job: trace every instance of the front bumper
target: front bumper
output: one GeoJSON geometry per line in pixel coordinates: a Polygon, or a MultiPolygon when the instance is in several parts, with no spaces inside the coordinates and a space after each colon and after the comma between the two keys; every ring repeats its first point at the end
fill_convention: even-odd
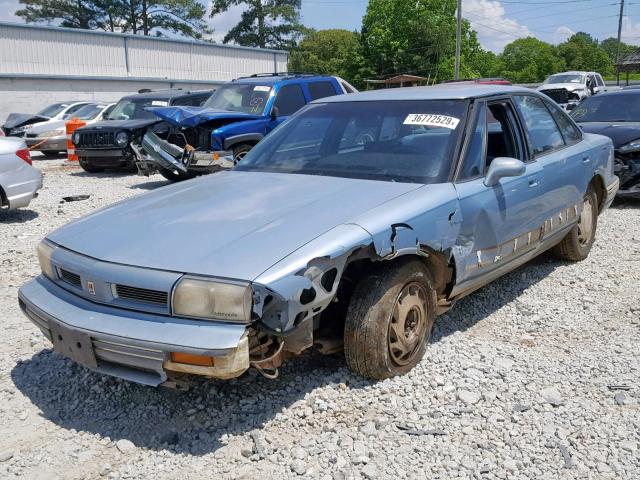
{"type": "Polygon", "coordinates": [[[38,151],[57,151],[61,152],[67,150],[67,141],[66,136],[60,136],[56,137],[24,137],[26,145],[31,149],[38,151]]]}
{"type": "Polygon", "coordinates": [[[131,145],[136,155],[136,164],[140,175],[149,175],[159,168],[182,173],[192,172],[197,173],[211,173],[222,170],[233,168],[233,153],[228,151],[203,152],[192,150],[183,149],[162,139],[152,132],[147,132],[144,136],[140,146],[131,145]]]}
{"type": "Polygon", "coordinates": [[[130,162],[130,155],[127,154],[127,150],[118,148],[108,149],[96,149],[76,148],[75,153],[80,159],[84,159],[95,166],[109,168],[127,166],[130,162]]]}
{"type": "Polygon", "coordinates": [[[19,302],[24,314],[51,340],[56,350],[81,364],[100,372],[147,385],[157,386],[167,381],[169,372],[189,373],[224,379],[240,376],[249,366],[248,334],[246,326],[175,318],[138,312],[95,304],[66,291],[42,275],[20,287],[19,302]],[[172,363],[170,352],[176,352],[213,357],[215,366],[209,367],[172,363]],[[58,334],[73,339],[73,345],[83,343],[85,357],[72,352],[58,343],[58,334]]]}

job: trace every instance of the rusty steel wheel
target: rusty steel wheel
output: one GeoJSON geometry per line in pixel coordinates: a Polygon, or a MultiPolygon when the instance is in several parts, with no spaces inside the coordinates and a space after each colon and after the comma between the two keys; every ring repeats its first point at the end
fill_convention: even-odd
{"type": "Polygon", "coordinates": [[[427,315],[427,295],[423,286],[415,281],[404,287],[396,299],[389,324],[388,341],[389,353],[393,362],[398,366],[402,366],[412,363],[417,352],[427,333],[428,320],[427,315]]]}
{"type": "Polygon", "coordinates": [[[594,242],[596,233],[598,216],[598,198],[593,188],[589,187],[583,198],[583,205],[578,222],[560,242],[560,243],[553,247],[553,253],[558,257],[564,260],[573,261],[580,261],[586,259],[594,242]]]}
{"type": "Polygon", "coordinates": [[[344,341],[345,358],[350,369],[368,378],[382,379],[407,373],[421,360],[426,350],[435,319],[436,311],[436,292],[431,274],[423,263],[418,259],[400,259],[393,263],[379,266],[367,276],[359,281],[352,295],[345,320],[344,341]]]}

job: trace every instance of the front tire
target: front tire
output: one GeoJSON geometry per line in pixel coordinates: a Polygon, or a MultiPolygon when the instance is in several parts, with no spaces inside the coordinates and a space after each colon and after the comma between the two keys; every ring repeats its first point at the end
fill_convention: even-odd
{"type": "Polygon", "coordinates": [[[244,157],[254,146],[254,145],[247,144],[243,144],[233,148],[233,161],[234,165],[237,165],[244,157]]]}
{"type": "Polygon", "coordinates": [[[344,343],[345,356],[348,367],[353,371],[365,377],[379,380],[407,373],[423,358],[434,323],[436,314],[436,293],[431,275],[424,265],[417,260],[402,261],[378,270],[368,276],[357,285],[351,300],[345,320],[344,343]]]}
{"type": "Polygon", "coordinates": [[[583,199],[583,208],[578,222],[564,238],[561,242],[554,247],[552,251],[554,255],[561,259],[575,262],[583,260],[587,258],[594,242],[596,233],[598,214],[598,198],[593,188],[590,185],[583,199]]]}
{"type": "Polygon", "coordinates": [[[82,169],[88,173],[99,173],[104,171],[104,168],[97,167],[93,165],[85,159],[81,158],[80,157],[79,162],[79,163],[82,169]]]}

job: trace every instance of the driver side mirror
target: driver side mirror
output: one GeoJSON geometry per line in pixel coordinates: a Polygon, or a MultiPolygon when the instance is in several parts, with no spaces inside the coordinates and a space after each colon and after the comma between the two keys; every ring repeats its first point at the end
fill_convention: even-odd
{"type": "Polygon", "coordinates": [[[280,116],[280,112],[279,107],[275,106],[273,106],[271,110],[270,115],[271,120],[275,120],[280,116]]]}
{"type": "Polygon", "coordinates": [[[497,185],[500,179],[506,177],[514,177],[522,175],[525,173],[526,167],[522,161],[514,158],[504,157],[497,157],[491,162],[486,176],[484,182],[484,186],[491,187],[497,185]]]}

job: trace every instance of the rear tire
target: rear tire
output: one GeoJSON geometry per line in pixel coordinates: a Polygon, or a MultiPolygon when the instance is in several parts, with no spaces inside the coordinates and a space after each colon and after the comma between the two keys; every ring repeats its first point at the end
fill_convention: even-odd
{"type": "Polygon", "coordinates": [[[402,261],[379,269],[358,283],[352,297],[345,320],[344,343],[345,356],[348,367],[353,371],[365,377],[379,380],[407,373],[423,358],[435,320],[436,312],[436,293],[431,275],[425,266],[417,260],[402,261]]]}
{"type": "Polygon", "coordinates": [[[560,243],[553,247],[552,252],[555,256],[561,259],[575,262],[583,260],[587,258],[594,242],[596,233],[598,214],[598,198],[593,188],[590,185],[583,199],[583,208],[578,222],[564,238],[560,243]]]}
{"type": "Polygon", "coordinates": [[[82,169],[87,172],[90,173],[99,173],[104,171],[106,169],[99,167],[97,167],[93,165],[85,159],[81,158],[80,157],[79,162],[79,163],[82,169]]]}
{"type": "Polygon", "coordinates": [[[181,172],[175,172],[168,169],[159,167],[158,172],[166,179],[172,182],[177,182],[187,180],[195,177],[196,175],[192,173],[188,172],[185,173],[181,172]]]}

